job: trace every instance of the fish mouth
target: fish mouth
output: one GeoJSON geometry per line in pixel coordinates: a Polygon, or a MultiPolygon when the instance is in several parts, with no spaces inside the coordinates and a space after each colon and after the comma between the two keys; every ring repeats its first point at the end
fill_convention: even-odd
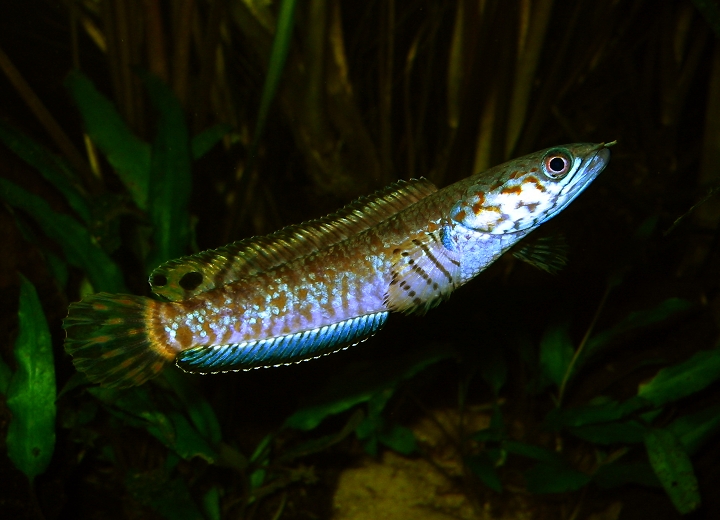
{"type": "Polygon", "coordinates": [[[573,179],[563,188],[558,197],[559,204],[553,209],[553,215],[563,210],[568,205],[603,171],[608,164],[611,156],[610,150],[608,148],[616,144],[617,140],[607,143],[601,143],[589,151],[591,155],[583,161],[573,179]]]}

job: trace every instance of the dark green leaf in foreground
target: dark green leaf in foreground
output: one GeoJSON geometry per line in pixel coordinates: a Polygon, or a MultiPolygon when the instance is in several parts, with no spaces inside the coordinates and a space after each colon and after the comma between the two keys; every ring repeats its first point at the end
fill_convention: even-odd
{"type": "Polygon", "coordinates": [[[666,427],[672,431],[681,443],[688,454],[692,455],[708,440],[720,430],[720,405],[716,405],[695,413],[681,416],[666,427]]]}
{"type": "Polygon", "coordinates": [[[148,193],[148,183],[150,167],[150,146],[135,136],[122,119],[111,101],[101,94],[87,77],[78,71],[72,71],[65,82],[81,113],[87,132],[93,141],[103,152],[130,193],[136,205],[142,209],[147,209],[148,193]]]}
{"type": "Polygon", "coordinates": [[[668,298],[652,308],[630,313],[625,319],[613,327],[596,335],[589,340],[584,353],[584,357],[599,349],[620,335],[664,321],[673,315],[677,313],[688,309],[692,306],[692,302],[679,298],[668,298]]]}
{"type": "Polygon", "coordinates": [[[42,198],[28,192],[11,182],[0,178],[0,197],[10,205],[26,212],[35,219],[47,236],[56,241],[62,248],[69,263],[74,266],[84,270],[96,291],[123,292],[124,286],[121,273],[118,268],[100,247],[96,245],[87,229],[76,220],[68,215],[55,212],[50,207],[42,198]]]}
{"type": "Polygon", "coordinates": [[[486,453],[483,453],[478,455],[474,455],[467,458],[465,462],[469,469],[487,486],[494,491],[500,493],[502,490],[502,484],[496,470],[494,465],[486,453]]]}
{"type": "Polygon", "coordinates": [[[596,444],[633,443],[639,443],[643,441],[646,427],[634,420],[629,421],[622,421],[588,425],[569,429],[572,434],[583,439],[596,444]]]}
{"type": "Polygon", "coordinates": [[[155,252],[147,268],[152,269],[164,261],[182,256],[186,251],[190,237],[188,206],[191,189],[191,162],[190,141],[181,104],[170,88],[159,79],[146,73],[144,79],[152,103],[158,114],[156,137],[153,143],[148,190],[148,212],[153,225],[155,252]]]}
{"type": "Polygon", "coordinates": [[[410,378],[427,367],[441,360],[446,358],[450,355],[447,349],[432,347],[426,351],[413,353],[406,359],[401,360],[393,364],[389,363],[381,368],[367,366],[363,368],[352,366],[345,372],[341,373],[329,380],[316,396],[308,396],[305,406],[286,419],[284,426],[305,431],[315,429],[327,416],[341,413],[360,403],[367,402],[384,390],[392,389],[400,382],[410,378]],[[360,376],[359,372],[364,372],[364,376],[360,376]]]}
{"type": "Polygon", "coordinates": [[[545,375],[558,387],[561,385],[573,356],[574,350],[571,339],[569,335],[569,325],[566,323],[559,325],[555,325],[548,327],[540,343],[540,364],[545,375]]]}
{"type": "Polygon", "coordinates": [[[565,464],[540,462],[525,473],[528,491],[536,494],[559,493],[576,490],[581,488],[587,484],[591,479],[589,476],[565,464]]]}
{"type": "Polygon", "coordinates": [[[689,456],[676,436],[668,429],[649,429],[645,437],[645,443],[651,465],[667,493],[678,511],[682,514],[686,514],[698,508],[701,501],[697,482],[689,456]]]}
{"type": "Polygon", "coordinates": [[[0,120],[0,140],[28,164],[34,168],[49,182],[63,194],[68,203],[84,222],[89,223],[91,218],[91,213],[86,201],[87,194],[83,193],[76,180],[76,176],[69,166],[56,156],[26,136],[21,132],[0,120]]]}
{"type": "Polygon", "coordinates": [[[15,356],[17,363],[17,371],[13,374],[7,393],[7,405],[12,414],[7,435],[8,456],[19,469],[31,480],[45,470],[51,459],[55,444],[56,388],[53,352],[47,323],[35,289],[31,283],[21,276],[20,299],[18,314],[19,332],[15,345],[15,356]]]}
{"type": "Polygon", "coordinates": [[[217,124],[205,130],[191,139],[192,160],[196,160],[201,158],[221,140],[231,129],[230,125],[221,124],[217,124]]]}
{"type": "Polygon", "coordinates": [[[683,398],[703,389],[720,378],[720,348],[715,350],[703,351],[697,353],[687,360],[674,366],[661,369],[655,377],[647,383],[640,386],[638,395],[658,406],[683,398]]]}

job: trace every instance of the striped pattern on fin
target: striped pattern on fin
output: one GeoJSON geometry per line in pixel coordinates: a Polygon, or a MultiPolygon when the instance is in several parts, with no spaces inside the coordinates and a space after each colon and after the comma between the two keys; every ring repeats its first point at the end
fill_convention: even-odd
{"type": "Polygon", "coordinates": [[[252,276],[287,262],[333,245],[382,222],[402,210],[437,191],[436,187],[427,179],[421,178],[408,181],[399,181],[370,196],[359,198],[333,214],[303,223],[286,227],[270,235],[241,240],[217,249],[202,252],[170,261],[159,266],[150,275],[149,282],[154,293],[170,301],[180,301],[217,287],[252,276]]]}
{"type": "Polygon", "coordinates": [[[407,241],[393,251],[392,279],[385,300],[387,307],[394,311],[409,313],[424,313],[448,298],[459,282],[460,278],[460,260],[458,252],[447,249],[443,244],[441,236],[443,229],[432,232],[425,232],[407,241]]]}
{"type": "Polygon", "coordinates": [[[339,351],[356,344],[370,337],[384,325],[389,312],[381,312],[353,318],[333,324],[289,335],[228,345],[204,346],[196,347],[180,352],[176,359],[176,365],[186,372],[199,373],[213,373],[246,370],[291,364],[313,359],[339,351]]]}

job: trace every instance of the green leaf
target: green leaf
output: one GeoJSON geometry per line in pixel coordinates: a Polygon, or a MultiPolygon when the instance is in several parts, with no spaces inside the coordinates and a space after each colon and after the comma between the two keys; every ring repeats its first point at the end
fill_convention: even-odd
{"type": "Polygon", "coordinates": [[[557,453],[545,448],[517,441],[504,441],[501,446],[508,452],[551,464],[561,464],[562,460],[557,453]]]}
{"type": "Polygon", "coordinates": [[[270,59],[261,97],[258,119],[254,134],[251,154],[253,156],[265,128],[270,108],[275,97],[282,73],[284,69],[287,56],[292,40],[292,36],[294,20],[294,13],[297,0],[282,0],[279,7],[278,19],[270,55],[270,59]]]}
{"type": "Polygon", "coordinates": [[[591,477],[569,466],[559,463],[551,463],[541,462],[536,465],[525,473],[528,491],[536,494],[559,493],[577,490],[581,488],[590,482],[591,477]]]}
{"type": "Polygon", "coordinates": [[[79,109],[88,134],[104,154],[128,190],[136,205],[143,210],[147,208],[151,154],[149,145],[135,136],[122,119],[112,103],[96,89],[92,82],[84,74],[74,70],[68,76],[65,82],[79,109]]]}
{"type": "Polygon", "coordinates": [[[677,510],[682,514],[686,514],[698,508],[701,502],[698,485],[689,456],[678,439],[670,429],[648,429],[645,438],[645,442],[651,466],[677,510]]]}
{"type": "Polygon", "coordinates": [[[330,379],[316,394],[306,396],[306,405],[285,420],[284,426],[305,431],[315,429],[326,417],[344,412],[357,405],[377,397],[379,392],[394,388],[402,381],[410,378],[427,367],[450,356],[448,349],[432,347],[425,351],[415,352],[392,363],[385,364],[382,368],[372,365],[359,366],[354,365],[330,379]]]}
{"type": "Polygon", "coordinates": [[[569,334],[569,324],[565,324],[553,325],[547,328],[540,344],[540,364],[544,374],[558,387],[561,385],[572,359],[574,352],[572,341],[569,334]]]}
{"type": "Polygon", "coordinates": [[[621,486],[628,484],[638,484],[650,487],[662,487],[651,466],[646,462],[635,462],[627,463],[615,462],[613,463],[601,466],[593,476],[593,481],[599,486],[603,488],[609,488],[621,486]]]}
{"type": "Polygon", "coordinates": [[[109,405],[108,410],[123,421],[132,426],[144,429],[181,457],[188,460],[194,457],[199,457],[211,463],[217,459],[217,453],[191,424],[181,412],[173,410],[165,412],[158,409],[145,388],[139,387],[121,391],[99,387],[91,387],[87,390],[97,398],[109,405]]]}
{"type": "Polygon", "coordinates": [[[153,225],[155,250],[148,266],[149,270],[167,260],[179,257],[185,254],[190,238],[188,206],[191,190],[191,162],[189,137],[181,104],[170,88],[159,79],[149,74],[145,74],[144,79],[152,103],[158,113],[158,119],[156,137],[153,143],[148,190],[148,212],[153,225]]]}
{"type": "Polygon", "coordinates": [[[502,484],[496,470],[495,466],[487,455],[484,453],[479,455],[474,455],[466,458],[465,462],[468,467],[475,475],[479,477],[484,484],[494,491],[498,493],[502,492],[502,484]]]}
{"type": "Polygon", "coordinates": [[[226,124],[218,124],[209,128],[192,138],[191,142],[192,158],[193,160],[197,160],[204,156],[209,151],[229,132],[231,131],[232,127],[226,124]]]}
{"type": "Polygon", "coordinates": [[[580,438],[596,444],[635,443],[643,442],[646,427],[635,420],[630,421],[595,424],[573,428],[569,428],[570,433],[580,438]]]}
{"type": "Polygon", "coordinates": [[[0,120],[0,140],[28,164],[34,168],[49,182],[63,194],[68,203],[78,215],[82,218],[85,223],[89,223],[91,219],[91,213],[86,201],[88,196],[81,187],[74,172],[66,163],[43,147],[38,144],[18,130],[0,120]]]}
{"type": "Polygon", "coordinates": [[[56,390],[54,361],[51,340],[46,320],[35,289],[28,280],[21,276],[20,297],[18,315],[19,331],[14,350],[18,368],[11,378],[7,393],[7,406],[12,415],[7,434],[7,444],[8,456],[13,462],[31,481],[45,470],[51,459],[55,444],[56,390]]]}
{"type": "Polygon", "coordinates": [[[47,236],[56,241],[62,248],[69,263],[74,266],[83,269],[87,274],[96,291],[123,292],[124,288],[120,271],[112,261],[94,242],[87,229],[76,220],[68,215],[54,212],[43,199],[26,191],[9,181],[0,178],[0,197],[10,205],[26,212],[35,219],[47,236]]]}
{"type": "Polygon", "coordinates": [[[198,432],[206,439],[215,445],[221,441],[221,431],[219,422],[211,406],[193,386],[189,383],[188,378],[176,370],[165,370],[163,375],[183,404],[184,408],[198,432]]]}
{"type": "Polygon", "coordinates": [[[395,425],[385,431],[381,431],[378,436],[378,439],[381,443],[395,451],[404,455],[409,455],[417,451],[417,445],[415,437],[412,431],[405,427],[399,425],[395,425]]]}
{"type": "Polygon", "coordinates": [[[715,435],[720,429],[720,405],[716,405],[696,413],[680,417],[667,426],[679,440],[688,454],[692,455],[709,439],[715,435]]]}
{"type": "Polygon", "coordinates": [[[547,428],[554,430],[559,430],[565,427],[579,427],[589,424],[604,423],[620,419],[638,410],[651,405],[650,402],[640,397],[636,396],[622,403],[612,400],[596,400],[596,402],[580,407],[565,409],[553,409],[547,415],[545,421],[547,428]]]}
{"type": "Polygon", "coordinates": [[[589,340],[586,346],[583,357],[601,348],[619,336],[637,329],[643,328],[665,320],[677,313],[688,309],[694,305],[690,301],[679,298],[669,298],[655,307],[640,311],[632,312],[623,320],[612,328],[598,334],[589,340]]]}
{"type": "Polygon", "coordinates": [[[661,369],[655,377],[647,383],[640,385],[638,395],[658,406],[681,399],[703,389],[720,378],[720,349],[698,352],[689,359],[676,365],[661,369]]]}

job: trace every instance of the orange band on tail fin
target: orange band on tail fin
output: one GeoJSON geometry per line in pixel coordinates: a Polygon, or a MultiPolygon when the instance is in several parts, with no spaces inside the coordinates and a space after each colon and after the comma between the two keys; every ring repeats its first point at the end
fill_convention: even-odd
{"type": "Polygon", "coordinates": [[[159,373],[167,363],[174,360],[176,354],[162,346],[153,344],[148,327],[150,311],[158,303],[148,298],[135,296],[99,293],[87,297],[80,302],[71,304],[68,315],[63,324],[67,334],[65,345],[66,351],[73,356],[73,361],[77,369],[86,374],[90,381],[110,387],[123,388],[141,384],[159,373]]]}

